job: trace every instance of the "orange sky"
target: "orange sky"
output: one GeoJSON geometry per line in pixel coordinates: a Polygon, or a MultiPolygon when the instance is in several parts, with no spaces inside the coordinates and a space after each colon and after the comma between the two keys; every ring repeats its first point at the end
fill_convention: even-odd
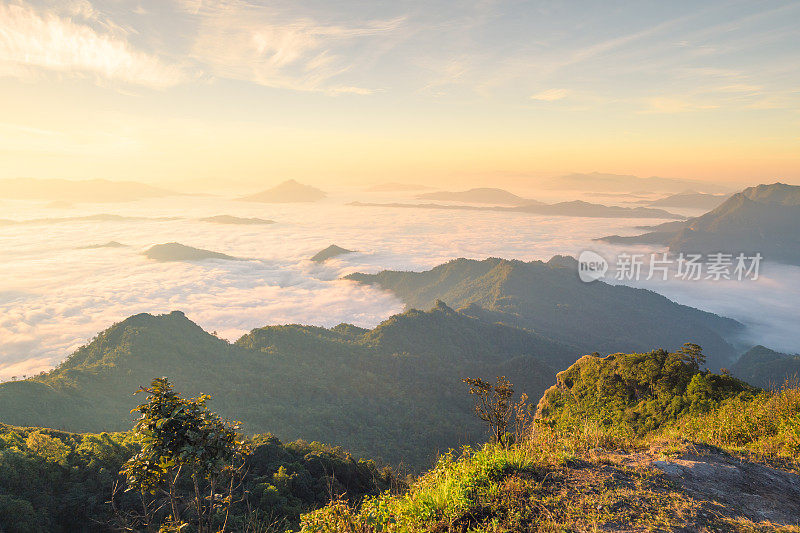
{"type": "Polygon", "coordinates": [[[590,6],[440,1],[371,6],[345,1],[335,8],[282,2],[261,6],[237,0],[142,2],[135,10],[110,0],[61,2],[16,0],[0,5],[0,177],[85,178],[129,179],[185,188],[255,187],[291,178],[319,185],[376,183],[385,181],[432,182],[445,186],[526,182],[530,177],[589,171],[713,180],[739,185],[779,180],[800,183],[800,39],[795,27],[800,7],[795,1],[762,5],[712,1],[701,6],[615,3],[590,6]]]}

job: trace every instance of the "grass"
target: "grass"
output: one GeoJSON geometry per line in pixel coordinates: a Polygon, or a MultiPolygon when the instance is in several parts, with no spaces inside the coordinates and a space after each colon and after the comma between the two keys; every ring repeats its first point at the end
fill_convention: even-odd
{"type": "Polygon", "coordinates": [[[682,419],[673,427],[666,429],[664,434],[670,436],[679,436],[720,447],[731,452],[791,468],[796,471],[800,471],[800,387],[797,383],[787,382],[783,387],[777,390],[763,392],[748,402],[733,399],[725,403],[718,409],[706,414],[682,419]]]}
{"type": "Polygon", "coordinates": [[[735,397],[708,414],[686,416],[674,424],[642,437],[629,428],[590,419],[563,419],[554,424],[538,423],[530,430],[528,440],[507,448],[489,444],[480,449],[465,448],[458,457],[452,452],[441,457],[437,465],[402,494],[383,493],[354,507],[340,500],[302,517],[302,533],[528,532],[663,531],[800,531],[796,526],[754,522],[717,500],[694,497],[650,465],[650,460],[678,457],[688,452],[697,453],[698,448],[728,451],[797,471],[800,448],[800,388],[789,384],[779,391],[765,392],[746,402],[735,397]]]}

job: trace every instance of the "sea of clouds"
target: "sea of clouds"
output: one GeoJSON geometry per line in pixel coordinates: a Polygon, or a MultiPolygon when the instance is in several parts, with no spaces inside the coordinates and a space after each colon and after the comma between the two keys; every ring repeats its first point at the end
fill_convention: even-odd
{"type": "MultiPolygon", "coordinates": [[[[119,204],[86,204],[71,208],[47,209],[42,202],[2,201],[3,220],[52,219],[36,223],[0,225],[0,380],[49,369],[111,324],[136,313],[165,313],[179,309],[204,328],[232,341],[253,328],[271,324],[299,323],[332,326],[345,321],[369,328],[403,309],[403,304],[390,293],[339,279],[352,271],[375,272],[385,269],[423,270],[459,256],[480,259],[492,256],[525,260],[547,259],[556,254],[577,255],[586,248],[611,257],[621,250],[592,240],[608,234],[636,235],[635,225],[660,223],[656,220],[576,218],[487,211],[463,211],[349,206],[351,200],[386,202],[408,200],[395,195],[342,193],[315,204],[265,204],[242,202],[214,196],[173,197],[119,204]],[[142,252],[154,244],[173,242],[232,255],[245,260],[159,263],[146,258],[142,252]],[[273,225],[231,225],[202,222],[199,218],[222,214],[275,220],[273,225]],[[316,264],[307,259],[331,243],[359,252],[316,264]],[[134,220],[106,221],[56,220],[102,213],[147,217],[134,220]],[[124,248],[82,248],[110,241],[124,243],[124,248]]],[[[800,268],[770,265],[755,282],[631,282],[657,291],[677,301],[740,320],[748,326],[743,340],[794,353],[798,351],[800,314],[800,268]]]]}

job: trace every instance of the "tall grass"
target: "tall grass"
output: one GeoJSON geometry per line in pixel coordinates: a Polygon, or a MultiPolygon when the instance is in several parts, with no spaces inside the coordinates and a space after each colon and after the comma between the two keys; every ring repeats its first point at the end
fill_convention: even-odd
{"type": "Polygon", "coordinates": [[[719,408],[707,414],[687,417],[679,421],[668,433],[717,446],[749,451],[763,457],[786,459],[796,463],[800,462],[800,385],[795,381],[787,381],[781,389],[761,393],[747,402],[737,398],[724,402],[719,408]]]}
{"type": "Polygon", "coordinates": [[[535,454],[530,446],[515,446],[507,448],[488,444],[477,450],[466,447],[457,459],[452,452],[442,455],[434,468],[417,480],[404,495],[397,496],[387,493],[365,500],[359,510],[354,510],[341,501],[334,502],[327,507],[302,517],[302,531],[308,533],[356,533],[372,531],[401,532],[427,531],[431,523],[446,523],[455,521],[467,514],[479,511],[483,502],[489,502],[496,498],[500,489],[500,480],[516,472],[531,472],[537,463],[535,454]]]}

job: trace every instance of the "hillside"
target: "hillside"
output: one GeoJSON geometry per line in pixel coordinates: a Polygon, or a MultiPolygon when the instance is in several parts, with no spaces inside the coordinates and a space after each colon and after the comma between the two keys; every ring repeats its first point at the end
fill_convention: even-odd
{"type": "Polygon", "coordinates": [[[640,434],[651,432],[676,421],[686,415],[707,412],[729,398],[740,397],[748,398],[756,394],[757,389],[733,377],[700,371],[703,356],[696,356],[689,346],[675,352],[656,350],[648,353],[612,354],[605,357],[586,355],[557,376],[556,384],[548,389],[538,403],[536,417],[558,427],[567,428],[581,420],[594,419],[600,423],[640,434]]]}
{"type": "Polygon", "coordinates": [[[650,243],[668,246],[671,252],[708,253],[722,251],[735,254],[741,252],[752,254],[758,252],[767,260],[791,264],[800,265],[800,234],[797,230],[800,225],[800,187],[777,183],[748,188],[732,196],[718,207],[705,214],[682,223],[657,226],[651,232],[632,237],[609,236],[601,240],[618,244],[650,243]]]}
{"type": "Polygon", "coordinates": [[[558,382],[540,402],[539,411],[524,440],[505,446],[492,444],[442,456],[436,467],[411,483],[407,491],[368,498],[358,506],[338,500],[302,518],[302,533],[367,532],[439,532],[602,531],[737,532],[796,531],[800,516],[800,464],[796,454],[800,389],[773,393],[761,392],[731,377],[700,371],[696,362],[703,357],[691,346],[682,351],[618,354],[604,358],[587,356],[559,375],[558,382]]]}
{"type": "Polygon", "coordinates": [[[497,188],[474,188],[463,191],[440,191],[421,194],[416,197],[420,199],[450,201],[455,201],[469,203],[498,204],[496,205],[520,205],[524,204],[531,205],[540,204],[542,203],[531,199],[524,198],[505,190],[497,188]]]}
{"type": "Polygon", "coordinates": [[[523,391],[537,398],[554,379],[556,369],[577,359],[578,350],[515,328],[482,322],[440,304],[427,312],[413,310],[390,318],[371,331],[344,324],[331,329],[296,325],[259,328],[231,344],[204,331],[179,312],[158,316],[136,315],[107,329],[54,370],[34,379],[0,384],[0,421],[17,425],[54,427],[75,431],[108,431],[129,429],[135,398],[119,392],[133,390],[156,376],[171,376],[177,389],[189,395],[211,394],[217,412],[241,421],[250,432],[271,432],[286,440],[301,438],[343,445],[354,452],[394,463],[403,461],[419,468],[428,464],[437,451],[483,438],[483,430],[473,416],[461,377],[507,375],[523,391]]]}
{"type": "Polygon", "coordinates": [[[500,322],[538,332],[558,341],[577,346],[584,354],[596,351],[607,353],[650,350],[654,345],[673,350],[689,340],[703,346],[712,368],[730,364],[736,351],[724,339],[742,327],[737,322],[676,303],[651,291],[611,285],[598,281],[586,284],[579,280],[576,271],[577,262],[571,258],[556,257],[546,264],[540,261],[526,262],[492,258],[481,261],[457,259],[424,272],[384,271],[373,275],[356,273],[345,277],[350,280],[379,286],[394,293],[410,307],[427,308],[437,299],[470,315],[494,322],[500,322]]]}
{"type": "Polygon", "coordinates": [[[743,354],[731,368],[731,373],[739,378],[759,387],[773,388],[782,387],[787,380],[795,384],[800,376],[800,355],[791,355],[780,353],[759,345],[752,348],[743,354]]]}
{"type": "Polygon", "coordinates": [[[300,183],[294,180],[287,180],[272,188],[250,195],[238,198],[243,201],[274,203],[315,202],[327,197],[324,192],[314,187],[300,183]]]}

